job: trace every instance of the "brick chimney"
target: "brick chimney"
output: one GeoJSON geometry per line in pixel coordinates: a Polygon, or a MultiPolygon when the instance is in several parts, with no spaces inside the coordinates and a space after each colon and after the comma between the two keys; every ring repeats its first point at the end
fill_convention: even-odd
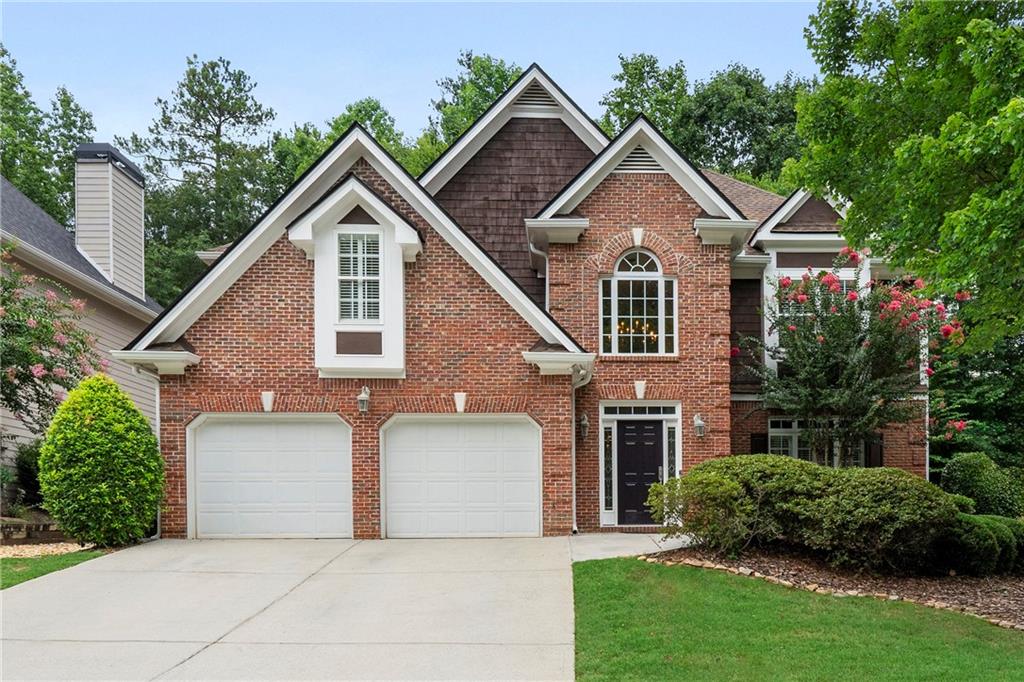
{"type": "Polygon", "coordinates": [[[87,255],[114,285],[139,298],[145,298],[144,241],[144,176],[138,167],[111,145],[104,143],[87,143],[79,146],[76,151],[75,196],[75,237],[78,248],[87,255]]]}

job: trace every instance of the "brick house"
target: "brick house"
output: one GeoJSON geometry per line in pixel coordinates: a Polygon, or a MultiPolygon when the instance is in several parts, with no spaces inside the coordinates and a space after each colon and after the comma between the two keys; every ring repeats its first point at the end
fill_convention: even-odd
{"type": "MultiPolygon", "coordinates": [[[[765,449],[798,457],[802,453],[795,425],[763,410],[730,353],[735,333],[762,332],[759,312],[767,282],[795,261],[802,267],[834,255],[842,245],[833,207],[801,192],[787,199],[692,166],[642,117],[612,140],[539,68],[534,65],[419,178],[412,178],[362,127],[350,128],[235,244],[203,255],[212,262],[208,272],[116,357],[160,376],[161,445],[167,464],[167,490],[161,525],[167,537],[416,537],[557,535],[579,530],[644,527],[652,522],[643,504],[649,485],[710,458],[765,449]]],[[[885,452],[876,447],[857,464],[893,464],[924,474],[928,459],[921,424],[884,434],[885,452]]]]}

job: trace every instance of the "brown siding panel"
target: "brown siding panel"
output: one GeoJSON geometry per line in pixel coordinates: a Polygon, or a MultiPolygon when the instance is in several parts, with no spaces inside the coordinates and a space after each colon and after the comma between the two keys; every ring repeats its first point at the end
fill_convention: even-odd
{"type": "Polygon", "coordinates": [[[524,220],[534,215],[594,157],[593,152],[559,119],[535,118],[513,118],[492,137],[481,149],[435,196],[438,201],[498,262],[538,302],[543,303],[544,282],[531,267],[524,220]]]}
{"type": "MultiPolygon", "coordinates": [[[[742,348],[741,341],[744,337],[762,337],[763,330],[761,279],[732,279],[730,287],[730,311],[732,345],[742,348]]],[[[749,353],[742,349],[740,355],[731,359],[731,382],[733,390],[757,390],[758,384],[757,380],[745,366],[749,361],[749,353]]]]}

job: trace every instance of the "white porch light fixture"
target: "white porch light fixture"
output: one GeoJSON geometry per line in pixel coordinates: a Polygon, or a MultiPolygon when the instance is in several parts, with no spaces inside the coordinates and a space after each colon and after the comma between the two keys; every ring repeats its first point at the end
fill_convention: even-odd
{"type": "Polygon", "coordinates": [[[261,391],[261,401],[264,412],[272,412],[274,403],[275,395],[274,391],[261,391]]]}
{"type": "Polygon", "coordinates": [[[704,437],[706,432],[706,424],[700,414],[696,413],[693,418],[694,429],[697,437],[704,437]]]}
{"type": "Polygon", "coordinates": [[[370,394],[370,390],[368,386],[363,386],[360,392],[356,398],[359,412],[364,414],[369,411],[370,394]]]}

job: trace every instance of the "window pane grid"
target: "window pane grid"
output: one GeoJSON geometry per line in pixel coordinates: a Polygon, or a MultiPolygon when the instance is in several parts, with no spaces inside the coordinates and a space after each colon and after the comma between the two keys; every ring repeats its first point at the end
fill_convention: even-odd
{"type": "Polygon", "coordinates": [[[604,451],[604,462],[603,473],[604,477],[603,496],[603,506],[606,511],[613,511],[613,485],[614,481],[613,468],[614,457],[613,456],[613,428],[609,426],[603,429],[604,451]]]}
{"type": "Polygon", "coordinates": [[[363,320],[376,321],[380,319],[380,239],[378,234],[338,234],[338,280],[339,320],[363,320]]]}

